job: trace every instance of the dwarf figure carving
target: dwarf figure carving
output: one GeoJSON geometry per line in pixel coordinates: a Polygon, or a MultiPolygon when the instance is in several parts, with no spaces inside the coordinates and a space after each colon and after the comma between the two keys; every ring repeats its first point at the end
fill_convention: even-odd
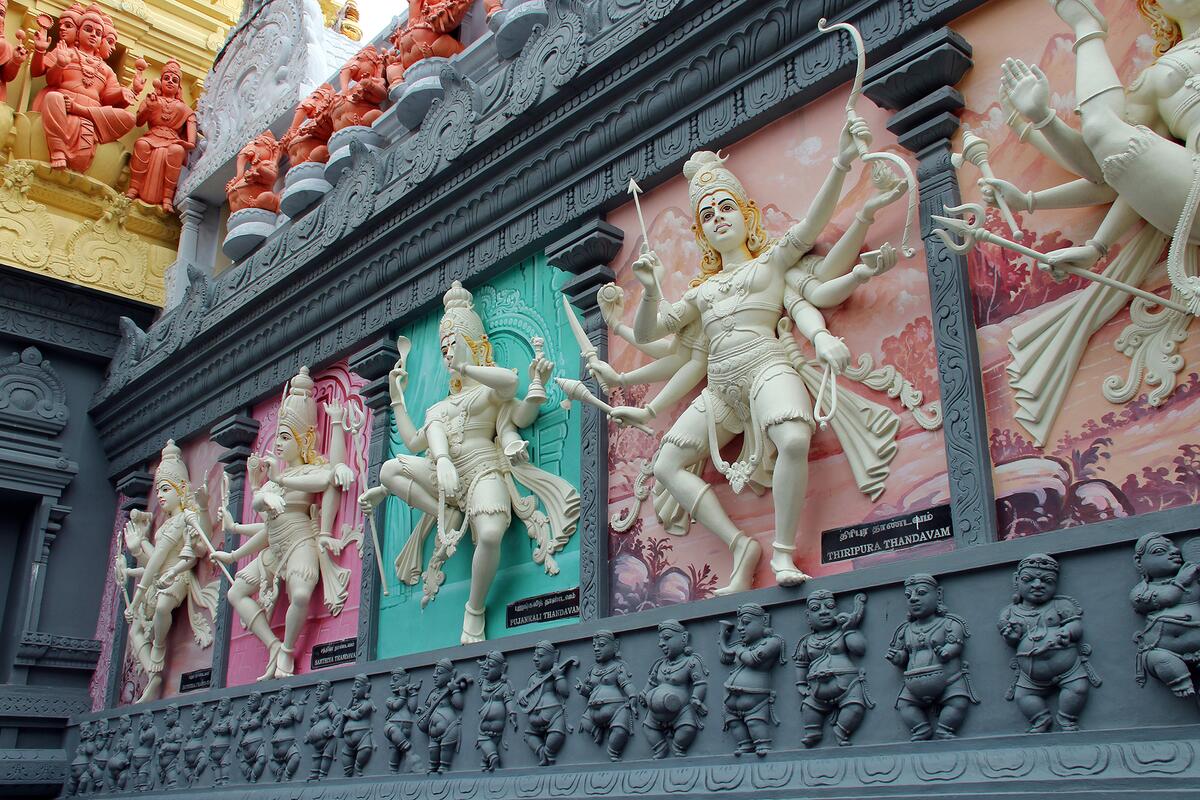
{"type": "Polygon", "coordinates": [[[963,722],[970,704],[979,702],[970,687],[968,663],[962,658],[969,632],[963,619],[946,611],[941,587],[931,574],[915,574],[906,579],[904,588],[909,620],[896,629],[886,659],[904,671],[904,686],[895,704],[901,717],[910,728],[912,741],[954,738],[963,722]]]}
{"type": "Polygon", "coordinates": [[[237,157],[236,175],[228,181],[225,188],[231,213],[250,208],[255,208],[275,213],[279,212],[279,195],[273,190],[279,175],[279,162],[281,147],[270,130],[260,134],[242,148],[237,157]]]}
{"type": "Polygon", "coordinates": [[[427,696],[424,704],[417,713],[416,725],[429,739],[429,761],[428,772],[432,774],[445,772],[449,770],[461,738],[461,716],[465,701],[465,690],[473,682],[469,676],[458,676],[450,659],[441,659],[436,663],[434,671],[434,685],[427,696]]]}
{"type": "Polygon", "coordinates": [[[250,694],[239,716],[238,727],[241,732],[241,739],[239,743],[241,766],[244,778],[249,783],[256,783],[262,776],[266,768],[268,760],[263,728],[266,716],[271,709],[264,706],[262,693],[255,691],[250,694]]]}
{"type": "Polygon", "coordinates": [[[131,769],[134,775],[134,788],[138,791],[147,791],[151,786],[153,777],[152,770],[152,759],[157,749],[158,735],[152,712],[146,711],[140,717],[135,746],[132,753],[131,762],[131,769]]]}
{"type": "Polygon", "coordinates": [[[213,720],[213,712],[207,712],[201,704],[194,704],[192,708],[192,722],[188,737],[183,746],[182,755],[183,767],[182,771],[188,786],[192,786],[201,778],[208,767],[208,753],[205,741],[213,720]]]}
{"type": "Polygon", "coordinates": [[[324,680],[316,683],[314,700],[315,706],[310,716],[311,722],[310,727],[305,737],[305,742],[313,747],[313,767],[306,781],[312,782],[324,779],[328,774],[337,752],[338,738],[343,722],[343,712],[332,699],[332,684],[324,680]]]}
{"type": "Polygon", "coordinates": [[[1130,600],[1135,610],[1146,617],[1145,627],[1137,636],[1136,677],[1139,685],[1144,686],[1148,677],[1154,677],[1180,698],[1196,698],[1195,678],[1200,655],[1200,565],[1190,559],[1185,560],[1181,551],[1168,537],[1159,533],[1150,533],[1141,537],[1135,545],[1134,560],[1141,578],[1131,591],[1130,600]]]}
{"type": "Polygon", "coordinates": [[[100,720],[97,725],[94,740],[94,744],[91,762],[88,767],[86,793],[101,791],[105,786],[105,780],[107,776],[107,766],[109,758],[109,750],[113,733],[107,720],[100,720]]]}
{"type": "Polygon", "coordinates": [[[284,685],[269,704],[266,723],[272,728],[271,745],[271,758],[273,772],[276,782],[290,781],[294,777],[300,762],[300,753],[297,741],[297,727],[304,721],[307,695],[302,698],[294,698],[292,687],[284,685]]]}
{"type": "Polygon", "coordinates": [[[578,660],[571,657],[559,663],[557,649],[551,642],[543,640],[535,645],[533,655],[534,672],[527,685],[517,696],[517,704],[527,715],[528,728],[525,732],[526,741],[538,757],[540,766],[552,765],[566,740],[566,734],[572,730],[566,719],[566,703],[570,693],[567,677],[568,670],[578,665],[578,660]]]}
{"type": "Polygon", "coordinates": [[[343,722],[342,732],[343,742],[343,769],[346,777],[362,776],[375,749],[372,732],[372,718],[376,708],[370,697],[370,681],[367,675],[359,674],[354,677],[351,700],[342,710],[343,722]]]}
{"type": "Polygon", "coordinates": [[[392,695],[384,702],[388,713],[384,731],[385,737],[392,746],[392,754],[389,764],[392,774],[399,773],[405,757],[412,750],[412,733],[421,685],[421,681],[414,683],[404,668],[398,668],[391,673],[390,689],[392,695]]]}
{"type": "Polygon", "coordinates": [[[295,167],[302,163],[313,162],[326,163],[329,157],[328,141],[333,132],[333,126],[330,109],[335,93],[330,84],[321,84],[296,107],[291,125],[280,141],[280,146],[286,150],[290,167],[295,167]]]}
{"type": "Polygon", "coordinates": [[[859,628],[865,609],[866,595],[855,594],[853,609],[848,613],[839,613],[834,595],[824,590],[811,592],[806,601],[807,614],[811,632],[800,639],[794,654],[796,686],[802,700],[802,715],[805,733],[801,743],[811,748],[822,740],[826,718],[831,721],[838,744],[844,747],[851,744],[851,737],[861,724],[867,710],[875,706],[867,691],[865,672],[858,662],[866,652],[866,641],[859,628]]]}
{"type": "Polygon", "coordinates": [[[1015,594],[1012,603],[1000,613],[999,632],[1016,651],[1012,666],[1016,674],[1006,698],[1015,701],[1030,723],[1028,733],[1048,732],[1056,718],[1062,731],[1077,731],[1079,717],[1087,701],[1091,686],[1099,686],[1101,681],[1089,663],[1090,646],[1083,642],[1082,608],[1073,598],[1055,594],[1059,573],[1059,562],[1046,554],[1033,554],[1021,560],[1014,575],[1015,594]],[[1053,718],[1046,698],[1057,693],[1058,709],[1053,718]]]}
{"type": "Polygon", "coordinates": [[[770,615],[760,604],[748,603],[738,607],[735,624],[723,620],[719,644],[722,664],[733,665],[725,684],[724,709],[725,713],[724,730],[732,732],[738,744],[735,756],[753,753],[762,758],[770,752],[773,738],[771,727],[779,724],[773,711],[776,694],[772,686],[772,674],[776,666],[787,661],[783,638],[775,634],[770,625],[770,615]],[[735,627],[739,638],[734,640],[735,627]]]}
{"type": "Polygon", "coordinates": [[[229,782],[228,769],[230,752],[237,734],[238,720],[231,710],[231,700],[227,696],[218,700],[214,713],[212,726],[213,738],[209,746],[208,761],[214,772],[214,786],[223,786],[229,782]]]}
{"type": "Polygon", "coordinates": [[[91,722],[85,721],[79,724],[79,740],[75,750],[74,756],[69,767],[68,777],[65,788],[65,795],[72,796],[85,792],[87,785],[86,777],[88,769],[94,750],[94,737],[95,729],[91,722]]]}
{"type": "Polygon", "coordinates": [[[181,67],[175,59],[169,59],[163,68],[160,78],[154,82],[155,91],[148,93],[140,104],[137,115],[137,125],[149,126],[149,131],[141,136],[135,143],[130,165],[131,175],[127,196],[154,205],[159,205],[168,213],[174,213],[173,201],[180,173],[189,152],[195,148],[197,135],[196,115],[190,106],[182,100],[181,67]]]}
{"type": "Polygon", "coordinates": [[[610,630],[601,630],[594,635],[592,642],[595,664],[584,679],[576,681],[575,689],[587,699],[587,707],[578,726],[581,733],[590,733],[597,745],[603,745],[607,735],[607,751],[611,762],[619,760],[631,737],[636,709],[637,690],[633,683],[632,676],[619,650],[619,641],[610,630]]]}
{"type": "Polygon", "coordinates": [[[108,774],[107,789],[112,792],[123,791],[127,787],[129,779],[129,771],[134,743],[134,736],[131,716],[127,714],[120,717],[117,730],[113,736],[107,767],[108,774]]]}
{"type": "Polygon", "coordinates": [[[177,704],[172,703],[167,707],[163,717],[165,728],[157,749],[160,786],[165,789],[172,789],[178,786],[181,766],[180,757],[186,733],[180,721],[180,710],[177,704]]]}
{"type": "Polygon", "coordinates": [[[647,716],[643,724],[655,759],[665,758],[670,754],[684,757],[702,727],[701,718],[707,715],[706,695],[708,671],[701,658],[693,652],[689,644],[690,636],[686,628],[676,620],[668,620],[658,625],[659,647],[663,654],[651,667],[646,688],[639,695],[639,701],[647,710],[647,716]]]}
{"type": "Polygon", "coordinates": [[[517,727],[517,718],[514,702],[515,692],[507,676],[507,660],[500,651],[491,651],[479,660],[478,682],[481,698],[477,747],[482,752],[482,767],[484,771],[494,771],[500,764],[500,747],[504,746],[503,737],[506,726],[510,724],[515,731],[517,727]]]}
{"type": "Polygon", "coordinates": [[[462,51],[464,45],[452,35],[459,28],[472,4],[472,0],[409,0],[409,14],[405,23],[395,29],[389,38],[394,50],[389,53],[386,75],[389,88],[401,82],[407,69],[422,59],[432,57],[448,58],[462,51]]]}
{"type": "Polygon", "coordinates": [[[352,126],[369,126],[382,114],[381,105],[387,97],[387,90],[383,76],[384,72],[383,55],[372,45],[368,45],[353,56],[340,70],[341,90],[330,101],[329,114],[333,129],[337,131],[352,126]]]}

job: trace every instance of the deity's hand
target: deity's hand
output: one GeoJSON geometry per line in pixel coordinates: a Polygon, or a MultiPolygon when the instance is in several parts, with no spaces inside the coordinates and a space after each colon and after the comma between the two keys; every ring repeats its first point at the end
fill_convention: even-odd
{"type": "Polygon", "coordinates": [[[13,60],[17,63],[23,63],[29,54],[27,48],[22,44],[18,44],[14,49],[13,60]]]}
{"type": "Polygon", "coordinates": [[[612,420],[622,427],[629,425],[647,424],[654,418],[654,414],[649,408],[643,407],[618,407],[613,409],[609,415],[612,420]]]}
{"type": "Polygon", "coordinates": [[[67,93],[62,95],[64,107],[64,112],[69,115],[73,113],[74,105],[71,97],[67,93]]]}
{"type": "Polygon", "coordinates": [[[211,559],[228,566],[231,566],[236,563],[236,559],[232,553],[224,551],[215,551],[211,553],[211,559]]]}
{"type": "Polygon", "coordinates": [[[814,348],[818,359],[823,363],[831,367],[835,374],[841,374],[849,363],[851,356],[849,349],[840,337],[835,337],[827,331],[822,330],[818,332],[813,341],[814,348]]]}
{"type": "Polygon", "coordinates": [[[869,127],[865,120],[857,116],[848,118],[839,136],[838,151],[838,160],[847,165],[859,155],[857,142],[861,141],[865,147],[869,147],[873,137],[869,127]]]}
{"type": "Polygon", "coordinates": [[[660,288],[663,275],[665,269],[659,257],[651,250],[645,250],[632,266],[632,270],[635,276],[647,291],[661,294],[660,288]]]}
{"type": "Polygon", "coordinates": [[[889,648],[885,655],[885,659],[894,664],[900,664],[903,659],[903,651],[897,648],[889,648]]]}
{"type": "Polygon", "coordinates": [[[437,459],[436,468],[436,475],[439,487],[447,497],[454,497],[458,494],[459,488],[459,478],[458,473],[452,461],[446,456],[442,456],[437,459]]]}
{"type": "Polygon", "coordinates": [[[865,202],[862,211],[863,216],[872,221],[878,210],[887,206],[904,196],[908,189],[908,181],[903,179],[889,181],[890,187],[874,195],[865,202]]]}
{"type": "Polygon", "coordinates": [[[366,516],[372,514],[376,506],[380,503],[387,497],[388,493],[387,489],[382,486],[375,486],[359,494],[358,503],[361,510],[366,516]]]}
{"type": "Polygon", "coordinates": [[[223,531],[227,533],[233,533],[234,531],[235,523],[228,509],[222,506],[218,511],[218,520],[223,531]]]}
{"type": "Polygon", "coordinates": [[[172,570],[159,577],[155,582],[155,586],[160,590],[167,590],[176,579],[176,573],[172,570]]]}
{"type": "Polygon", "coordinates": [[[1182,584],[1187,584],[1195,582],[1200,572],[1200,564],[1192,562],[1188,562],[1181,567],[1176,576],[1175,580],[1182,584]]]}
{"type": "Polygon", "coordinates": [[[125,101],[126,106],[134,106],[137,102],[137,92],[133,89],[122,87],[122,96],[125,101]]]}
{"type": "Polygon", "coordinates": [[[406,370],[398,362],[389,373],[388,383],[391,405],[403,405],[404,401],[404,391],[407,384],[408,374],[406,370]]]}
{"type": "Polygon", "coordinates": [[[938,658],[943,662],[949,661],[953,656],[953,652],[949,643],[937,649],[938,658]]]}
{"type": "Polygon", "coordinates": [[[1002,198],[1011,209],[1019,211],[1029,211],[1033,194],[1021,190],[1014,184],[1006,180],[995,178],[980,178],[977,182],[982,198],[989,206],[998,207],[998,198],[1002,198]]]}
{"type": "Polygon", "coordinates": [[[39,28],[34,34],[33,41],[34,47],[37,52],[42,54],[46,53],[50,45],[50,40],[47,29],[39,28]]]}
{"type": "Polygon", "coordinates": [[[1049,81],[1038,65],[1029,66],[1020,59],[1007,58],[1001,66],[1001,87],[1016,110],[1029,122],[1041,122],[1052,112],[1049,81]]]}
{"type": "Polygon", "coordinates": [[[1101,13],[1090,0],[1061,0],[1052,3],[1053,10],[1057,13],[1060,18],[1078,32],[1085,30],[1106,29],[1107,25],[1101,13]]]}
{"type": "Polygon", "coordinates": [[[892,269],[898,261],[898,251],[889,243],[885,243],[877,250],[862,254],[862,262],[853,268],[853,273],[860,282],[865,282],[871,278],[881,275],[892,269]]]}
{"type": "Polygon", "coordinates": [[[344,421],[346,414],[346,407],[340,403],[335,402],[324,404],[324,411],[332,424],[340,424],[344,421]]]}
{"type": "Polygon", "coordinates": [[[610,387],[619,387],[621,384],[621,375],[611,365],[604,361],[596,359],[590,362],[587,366],[588,371],[594,378],[610,387]]]}
{"type": "Polygon", "coordinates": [[[1062,267],[1073,267],[1083,269],[1089,269],[1099,261],[1102,255],[1099,249],[1091,245],[1084,245],[1059,249],[1046,254],[1045,263],[1039,262],[1039,268],[1050,275],[1054,280],[1060,282],[1066,278],[1067,274],[1062,267]]]}
{"type": "Polygon", "coordinates": [[[268,519],[275,519],[285,510],[286,504],[284,498],[279,494],[272,492],[267,492],[262,495],[262,502],[265,509],[265,514],[268,519]]]}
{"type": "Polygon", "coordinates": [[[127,624],[132,624],[134,617],[134,613],[132,607],[126,607],[123,614],[124,619],[127,624]]]}
{"type": "Polygon", "coordinates": [[[1001,635],[1005,638],[1023,638],[1024,634],[1024,627],[1019,623],[1010,621],[1001,626],[1001,635]]]}
{"type": "Polygon", "coordinates": [[[333,536],[327,532],[318,535],[318,545],[331,553],[336,557],[340,555],[346,544],[345,540],[333,536]]]}
{"type": "Polygon", "coordinates": [[[532,360],[528,368],[528,374],[531,381],[537,381],[544,384],[549,381],[555,367],[555,363],[543,356],[539,356],[532,360]]]}
{"type": "Polygon", "coordinates": [[[605,323],[611,328],[621,323],[624,312],[624,305],[625,297],[624,290],[615,283],[608,283],[600,288],[597,292],[596,299],[605,323]]]}
{"type": "Polygon", "coordinates": [[[332,469],[332,482],[334,486],[344,491],[349,489],[353,484],[356,477],[354,472],[348,465],[339,463],[334,465],[332,469]]]}
{"type": "Polygon", "coordinates": [[[694,697],[691,700],[691,704],[699,716],[707,716],[708,712],[708,708],[704,702],[698,698],[694,697]]]}

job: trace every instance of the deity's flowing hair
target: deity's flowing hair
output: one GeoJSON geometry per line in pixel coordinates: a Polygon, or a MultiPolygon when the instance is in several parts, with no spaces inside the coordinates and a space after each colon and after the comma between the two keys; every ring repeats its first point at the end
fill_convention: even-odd
{"type": "MultiPolygon", "coordinates": [[[[734,196],[744,217],[747,230],[746,246],[753,257],[757,257],[772,244],[773,240],[768,235],[763,225],[761,212],[755,201],[734,196]]],[[[692,229],[702,253],[700,274],[690,282],[690,286],[696,287],[723,270],[723,264],[721,256],[713,247],[704,234],[699,218],[698,210],[694,210],[695,220],[692,229]]]]}
{"type": "Polygon", "coordinates": [[[1156,57],[1161,56],[1181,41],[1183,37],[1179,24],[1165,13],[1156,0],[1136,0],[1136,5],[1139,12],[1151,25],[1152,35],[1155,40],[1155,46],[1154,53],[1156,57]]]}

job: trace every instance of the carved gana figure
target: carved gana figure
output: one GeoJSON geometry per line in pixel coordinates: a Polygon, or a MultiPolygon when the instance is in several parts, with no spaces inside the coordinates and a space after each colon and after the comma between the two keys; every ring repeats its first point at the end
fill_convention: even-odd
{"type": "Polygon", "coordinates": [[[219,584],[215,581],[202,586],[197,571],[199,560],[208,553],[205,541],[211,541],[208,531],[207,497],[203,489],[193,495],[187,468],[174,441],[170,439],[163,449],[154,480],[155,493],[166,520],[150,535],[153,514],[134,509],[124,530],[126,547],[138,563],[137,567],[126,569],[124,557],[119,555],[114,576],[119,586],[124,587],[127,576],[137,578],[137,587],[125,611],[130,645],[149,680],[139,702],[157,699],[161,694],[167,637],[173,622],[174,611],[186,602],[188,618],[195,641],[202,647],[210,647],[213,638],[211,616],[215,613],[219,584]]]}
{"type": "Polygon", "coordinates": [[[254,208],[276,213],[279,209],[279,195],[273,190],[279,175],[279,161],[282,147],[270,130],[260,134],[242,148],[237,157],[235,176],[228,181],[225,188],[231,212],[254,208]]]}
{"type": "Polygon", "coordinates": [[[280,145],[286,150],[291,168],[306,162],[325,162],[329,159],[328,141],[333,132],[333,125],[330,113],[330,108],[335,94],[333,88],[328,84],[321,84],[297,106],[291,125],[280,141],[280,145]]]}
{"type": "Polygon", "coordinates": [[[343,723],[342,727],[343,745],[343,770],[346,777],[362,776],[375,749],[372,732],[372,720],[376,707],[370,697],[370,681],[367,675],[359,674],[354,677],[350,702],[342,709],[343,723]]]}
{"type": "Polygon", "coordinates": [[[685,756],[703,726],[700,719],[709,712],[705,703],[709,673],[701,658],[692,651],[689,631],[677,620],[668,620],[658,625],[659,647],[664,655],[651,666],[646,688],[637,696],[647,711],[644,727],[652,748],[654,758],[661,759],[670,755],[685,756]]]}
{"type": "Polygon", "coordinates": [[[273,772],[276,782],[290,781],[298,769],[301,757],[297,741],[297,728],[303,722],[305,715],[305,707],[308,697],[307,692],[302,698],[295,698],[291,687],[285,685],[268,704],[266,722],[273,730],[271,737],[271,759],[273,772]]]}
{"type": "Polygon", "coordinates": [[[209,748],[208,760],[213,769],[214,775],[213,782],[215,786],[225,785],[229,779],[228,772],[229,758],[237,732],[238,720],[231,710],[231,701],[229,697],[223,697],[217,703],[213,713],[213,722],[211,728],[213,735],[209,748]]]}
{"type": "Polygon", "coordinates": [[[398,668],[392,671],[390,685],[391,695],[385,702],[387,717],[384,729],[385,737],[392,747],[392,754],[389,764],[390,771],[394,774],[399,773],[406,756],[412,750],[412,735],[421,683],[412,681],[406,670],[398,668]]]}
{"type": "Polygon", "coordinates": [[[145,791],[150,788],[153,776],[152,769],[152,758],[156,750],[158,735],[152,712],[146,711],[140,717],[136,740],[131,759],[131,769],[134,774],[134,788],[139,791],[145,791]]]}
{"type": "Polygon", "coordinates": [[[507,661],[504,655],[498,651],[489,651],[479,662],[478,684],[480,689],[479,733],[476,744],[482,755],[482,770],[492,772],[500,765],[500,748],[504,746],[503,737],[507,724],[517,730],[517,716],[514,704],[515,692],[507,676],[507,661]]]}
{"type": "Polygon", "coordinates": [[[1180,549],[1164,534],[1150,533],[1140,538],[1135,545],[1134,560],[1141,578],[1131,591],[1130,600],[1135,610],[1146,617],[1145,627],[1137,637],[1136,678],[1139,685],[1144,685],[1148,677],[1154,677],[1180,698],[1197,698],[1195,680],[1200,648],[1200,564],[1184,558],[1180,549]]]}
{"type": "Polygon", "coordinates": [[[15,79],[28,53],[22,42],[18,43],[15,47],[4,38],[4,25],[7,8],[7,0],[0,0],[0,102],[7,101],[7,84],[15,79]]]}
{"type": "Polygon", "coordinates": [[[875,706],[867,691],[865,670],[858,664],[866,649],[866,640],[859,629],[864,614],[866,597],[862,594],[855,595],[852,611],[839,613],[834,595],[825,590],[811,592],[806,602],[808,620],[811,631],[800,639],[793,655],[797,689],[802,699],[802,715],[805,733],[801,743],[811,748],[822,740],[826,718],[831,721],[838,744],[844,747],[851,744],[851,737],[861,724],[867,710],[875,706]]]}
{"type": "Polygon", "coordinates": [[[568,482],[528,463],[527,443],[517,430],[535,423],[545,397],[544,384],[555,367],[537,349],[529,368],[531,380],[525,399],[517,400],[517,374],[494,363],[491,343],[473,304],[472,294],[455,281],[443,298],[445,313],[440,326],[441,353],[451,376],[449,395],[426,410],[424,425],[418,429],[406,410],[404,391],[408,377],[405,361],[410,343],[403,336],[398,342],[400,358],[388,376],[396,427],[408,450],[426,455],[400,455],[386,461],[380,470],[380,485],[363,493],[359,502],[368,515],[390,492],[425,514],[396,559],[397,577],[411,585],[424,575],[422,606],[434,599],[444,578],[443,563],[452,556],[469,526],[475,544],[469,596],[465,608],[461,643],[484,641],[486,600],[499,564],[501,539],[509,528],[514,511],[537,544],[532,557],[552,575],[558,572],[553,556],[565,546],[579,523],[579,494],[568,482]],[[423,543],[436,524],[438,540],[426,570],[421,570],[423,543]],[[531,497],[520,493],[517,482],[532,492],[531,497]]]}
{"type": "Polygon", "coordinates": [[[517,704],[527,715],[528,726],[525,732],[526,741],[537,755],[540,767],[554,764],[558,753],[565,743],[567,733],[572,730],[566,718],[566,705],[570,692],[567,676],[568,670],[578,665],[578,660],[572,657],[559,662],[557,649],[551,642],[542,640],[535,645],[533,655],[534,673],[529,679],[527,686],[517,695],[517,704]]]}
{"type": "Polygon", "coordinates": [[[838,399],[824,398],[860,489],[874,498],[881,492],[895,448],[898,419],[888,410],[836,386],[831,377],[846,368],[851,354],[840,338],[830,333],[819,309],[840,305],[861,283],[895,265],[897,251],[887,246],[854,266],[868,227],[878,209],[900,197],[908,186],[880,167],[873,173],[882,193],[870,199],[846,233],[824,259],[810,255],[814,242],[833,214],[850,160],[857,155],[856,142],[870,138],[864,121],[854,118],[843,129],[834,166],[804,219],[777,240],[767,238],[759,208],[716,152],[696,152],[685,165],[694,228],[703,256],[699,273],[681,299],[661,306],[663,266],[656,253],[646,250],[631,268],[644,289],[632,330],[634,344],[659,360],[634,374],[619,376],[606,364],[593,360],[590,366],[599,379],[619,386],[671,378],[646,408],[617,408],[611,415],[620,423],[645,424],[707,377],[706,387],[667,432],[653,462],[656,512],[669,533],[684,534],[694,519],[721,538],[733,553],[731,580],[718,595],[750,589],[761,547],[734,524],[700,472],[708,458],[738,493],[748,485],[757,492],[774,485],[775,533],[771,566],[780,585],[796,585],[808,578],[794,563],[796,533],[807,488],[809,446],[815,423],[813,396],[821,397],[823,383],[838,399]],[[820,367],[805,360],[791,332],[792,321],[814,347],[820,367]],[[740,456],[729,464],[720,450],[739,434],[744,438],[740,456]],[[659,341],[674,335],[669,347],[659,341]]]}
{"type": "Polygon", "coordinates": [[[250,694],[238,717],[238,727],[241,732],[239,747],[240,764],[243,776],[248,783],[256,783],[262,776],[265,770],[268,758],[263,730],[269,707],[264,706],[262,692],[255,691],[250,694]]]}
{"type": "Polygon", "coordinates": [[[473,682],[469,676],[458,676],[450,659],[439,659],[434,668],[434,684],[427,696],[424,705],[417,711],[416,725],[428,738],[429,773],[434,774],[445,772],[449,770],[461,738],[462,713],[465,703],[465,690],[473,682]]]}
{"type": "Polygon", "coordinates": [[[195,111],[181,99],[181,66],[172,58],[164,66],[160,78],[154,82],[155,91],[148,93],[139,105],[136,124],[148,126],[149,130],[136,141],[130,163],[131,177],[127,196],[141,200],[149,204],[158,204],[168,213],[174,212],[173,201],[180,172],[189,152],[196,147],[197,128],[195,111]]]}
{"type": "Polygon", "coordinates": [[[1014,575],[1015,594],[1012,603],[1000,613],[999,632],[1016,651],[1013,665],[1016,675],[1007,697],[1015,701],[1030,723],[1029,733],[1049,732],[1055,717],[1063,731],[1079,731],[1079,717],[1087,701],[1090,687],[1100,685],[1100,679],[1089,663],[1090,647],[1083,642],[1082,608],[1074,599],[1056,594],[1059,575],[1059,563],[1046,554],[1033,554],[1021,560],[1014,575]],[[1058,712],[1052,717],[1046,698],[1058,693],[1058,712]]]}
{"type": "Polygon", "coordinates": [[[294,647],[307,618],[313,591],[320,579],[325,606],[335,615],[341,611],[347,597],[350,572],[332,561],[350,540],[332,536],[341,492],[354,484],[355,474],[345,462],[347,441],[341,429],[347,409],[339,405],[325,405],[332,431],[327,460],[319,454],[317,430],[317,406],[313,397],[314,383],[304,366],[286,387],[280,406],[273,459],[253,456],[247,461],[253,494],[252,507],[264,521],[251,524],[235,524],[225,508],[221,511],[225,530],[250,539],[233,552],[216,552],[213,557],[229,565],[251,554],[257,557],[238,572],[227,596],[243,623],[268,649],[268,663],[261,679],[292,676],[294,669],[294,647]],[[283,640],[278,639],[269,624],[281,580],[289,598],[283,640]]]}
{"type": "Polygon", "coordinates": [[[188,737],[184,743],[182,753],[183,767],[182,771],[188,786],[193,786],[201,779],[209,764],[206,743],[206,738],[212,724],[215,711],[207,712],[201,704],[193,704],[192,709],[192,722],[188,737]]]}
{"type": "Polygon", "coordinates": [[[322,780],[328,775],[330,768],[337,753],[339,732],[343,723],[343,712],[332,698],[332,686],[330,682],[322,680],[315,685],[314,707],[310,716],[310,726],[304,741],[313,748],[312,762],[313,767],[306,781],[312,782],[322,780]]]}
{"type": "Polygon", "coordinates": [[[595,664],[584,679],[576,681],[575,689],[587,699],[587,707],[579,724],[580,733],[591,733],[596,744],[601,745],[608,736],[607,751],[611,762],[619,760],[631,737],[636,709],[637,691],[633,683],[632,675],[620,653],[619,641],[610,630],[601,630],[594,635],[592,642],[595,664]]]}
{"type": "Polygon", "coordinates": [[[334,131],[351,126],[369,126],[382,114],[381,105],[387,97],[387,91],[383,76],[384,70],[383,55],[372,45],[368,45],[353,56],[340,70],[341,90],[330,100],[329,113],[334,131]]]}
{"type": "Polygon", "coordinates": [[[52,168],[85,172],[92,163],[98,144],[115,141],[130,131],[135,125],[135,117],[126,109],[134,104],[145,83],[140,73],[134,78],[132,88],[121,85],[113,71],[104,60],[103,49],[111,49],[113,43],[105,43],[105,32],[112,28],[112,23],[99,7],[93,4],[82,11],[74,35],[74,46],[58,46],[49,51],[50,40],[46,30],[40,28],[33,40],[34,50],[31,60],[31,73],[46,76],[47,90],[41,97],[40,111],[52,168]]]}
{"type": "Polygon", "coordinates": [[[723,620],[720,640],[721,662],[732,666],[724,687],[725,730],[731,731],[737,741],[736,756],[753,753],[761,757],[770,753],[773,737],[772,726],[779,724],[774,713],[775,692],[772,686],[772,674],[776,666],[787,661],[784,640],[771,629],[769,613],[760,605],[748,602],[737,609],[735,624],[723,620]],[[733,636],[736,627],[737,639],[733,636]]]}
{"type": "Polygon", "coordinates": [[[903,670],[904,686],[895,704],[901,717],[910,728],[912,741],[954,738],[965,719],[970,704],[979,702],[970,687],[968,663],[962,658],[969,633],[964,619],[946,611],[941,587],[932,575],[916,574],[907,578],[904,587],[909,619],[896,629],[886,659],[903,670]]]}

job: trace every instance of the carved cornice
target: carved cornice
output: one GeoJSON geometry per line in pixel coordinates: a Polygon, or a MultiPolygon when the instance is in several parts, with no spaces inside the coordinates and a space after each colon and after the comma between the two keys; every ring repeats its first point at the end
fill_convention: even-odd
{"type": "Polygon", "coordinates": [[[0,427],[8,427],[20,431],[29,431],[48,438],[56,437],[66,427],[69,417],[66,388],[51,364],[36,347],[27,347],[21,352],[0,360],[0,427]]]}
{"type": "Polygon", "coordinates": [[[26,788],[31,791],[40,788],[39,795],[48,788],[62,784],[65,779],[67,771],[67,760],[65,751],[45,749],[0,749],[0,787],[5,789],[19,787],[26,788]]]}
{"type": "Polygon", "coordinates": [[[582,273],[599,265],[608,265],[619,252],[624,239],[624,231],[598,218],[586,223],[568,235],[546,247],[547,260],[551,265],[576,274],[582,273]]]}
{"type": "Polygon", "coordinates": [[[122,476],[116,482],[116,486],[119,493],[126,498],[120,508],[127,512],[133,508],[146,509],[147,499],[153,485],[153,474],[143,469],[136,469],[122,476]]]}
{"type": "Polygon", "coordinates": [[[101,643],[96,640],[32,631],[26,631],[21,638],[15,663],[22,666],[60,668],[91,672],[95,667],[101,653],[101,643]]]}
{"type": "Polygon", "coordinates": [[[0,718],[28,718],[63,721],[91,710],[92,702],[89,694],[82,690],[70,690],[58,687],[15,685],[0,685],[0,718]]]}
{"type": "Polygon", "coordinates": [[[554,0],[548,25],[489,85],[474,87],[465,79],[452,79],[444,100],[436,102],[419,133],[381,155],[362,153],[320,206],[269,240],[251,257],[216,280],[213,303],[193,337],[152,351],[97,401],[94,411],[114,471],[146,459],[166,436],[195,433],[214,419],[272,393],[300,362],[316,365],[344,354],[404,316],[424,311],[451,280],[481,278],[549,244],[575,221],[621,204],[631,175],[648,187],[668,179],[693,148],[720,146],[826,93],[851,76],[854,54],[848,40],[818,34],[815,23],[827,5],[858,24],[874,57],[897,51],[909,36],[978,6],[981,0],[875,0],[843,5],[772,0],[748,6],[731,0],[684,3],[631,3],[607,0],[582,11],[572,0],[554,0]]]}

